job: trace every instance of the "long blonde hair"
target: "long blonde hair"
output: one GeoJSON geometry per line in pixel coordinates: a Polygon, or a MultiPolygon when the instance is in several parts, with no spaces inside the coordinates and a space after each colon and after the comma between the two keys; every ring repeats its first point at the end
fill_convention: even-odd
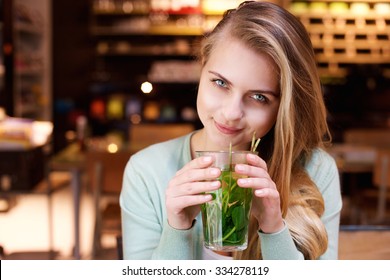
{"type": "MultiPolygon", "coordinates": [[[[236,9],[227,11],[222,19],[212,32],[206,35],[202,43],[200,58],[204,66],[209,58],[215,45],[222,40],[226,40],[230,37],[237,39],[256,52],[269,55],[279,68],[281,97],[277,120],[272,130],[263,138],[260,146],[259,153],[267,162],[270,176],[274,180],[280,194],[282,215],[286,221],[296,246],[303,254],[306,259],[316,259],[326,251],[328,242],[326,230],[320,219],[324,211],[324,202],[320,192],[305,170],[305,166],[315,148],[322,147],[325,139],[330,140],[329,132],[326,120],[326,109],[324,103],[312,45],[308,34],[303,25],[289,12],[275,4],[264,2],[248,1],[243,3],[236,9]]],[[[258,227],[256,220],[251,216],[248,250],[234,254],[236,259],[258,259],[262,257],[257,231],[258,227]]]]}

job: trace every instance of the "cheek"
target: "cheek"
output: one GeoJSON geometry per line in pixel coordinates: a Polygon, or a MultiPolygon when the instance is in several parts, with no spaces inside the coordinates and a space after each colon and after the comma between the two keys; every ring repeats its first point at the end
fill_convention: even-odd
{"type": "Polygon", "coordinates": [[[199,118],[204,125],[204,121],[207,119],[208,111],[208,106],[207,97],[203,88],[201,87],[200,86],[198,90],[197,101],[197,111],[199,118]]]}
{"type": "Polygon", "coordinates": [[[277,112],[275,112],[272,110],[260,110],[262,111],[258,111],[249,118],[247,120],[250,127],[255,130],[257,135],[260,137],[262,137],[272,128],[276,121],[277,112]]]}
{"type": "Polygon", "coordinates": [[[213,90],[201,84],[199,86],[197,98],[197,106],[198,114],[211,113],[215,111],[218,107],[220,103],[220,99],[219,98],[215,98],[215,94],[211,91],[213,90]]]}

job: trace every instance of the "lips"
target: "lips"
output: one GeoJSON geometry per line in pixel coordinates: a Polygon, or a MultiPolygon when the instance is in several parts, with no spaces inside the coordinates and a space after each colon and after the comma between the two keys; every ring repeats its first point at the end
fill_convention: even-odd
{"type": "Polygon", "coordinates": [[[243,130],[238,128],[228,126],[215,122],[214,122],[216,127],[221,133],[230,135],[239,133],[239,132],[243,130]]]}

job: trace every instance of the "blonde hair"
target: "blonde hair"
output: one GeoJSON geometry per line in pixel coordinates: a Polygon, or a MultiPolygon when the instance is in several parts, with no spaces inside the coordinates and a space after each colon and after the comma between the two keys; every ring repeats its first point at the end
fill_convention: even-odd
{"type": "MultiPolygon", "coordinates": [[[[316,259],[326,251],[328,242],[326,230],[320,219],[324,211],[324,202],[321,194],[315,184],[310,178],[304,168],[312,153],[313,149],[323,146],[325,137],[330,137],[326,119],[326,111],[312,45],[309,37],[303,25],[289,12],[275,4],[267,2],[248,1],[243,3],[236,9],[227,11],[220,22],[211,33],[206,35],[202,43],[200,58],[204,66],[211,55],[216,44],[230,37],[239,40],[256,52],[269,55],[274,61],[278,68],[281,97],[277,120],[272,130],[263,139],[258,153],[267,161],[270,176],[274,180],[280,194],[282,215],[286,221],[296,246],[303,254],[306,259],[316,259]]],[[[257,231],[258,227],[256,220],[251,216],[248,250],[234,254],[236,259],[258,259],[262,257],[257,231]]]]}

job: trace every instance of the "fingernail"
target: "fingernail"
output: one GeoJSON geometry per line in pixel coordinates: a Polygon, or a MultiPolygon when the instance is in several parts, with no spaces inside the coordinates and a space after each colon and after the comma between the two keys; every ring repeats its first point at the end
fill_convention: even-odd
{"type": "Polygon", "coordinates": [[[248,183],[248,180],[246,179],[239,179],[238,182],[239,184],[244,185],[248,183]]]}
{"type": "Polygon", "coordinates": [[[218,176],[219,174],[219,170],[217,169],[211,169],[210,172],[210,174],[214,176],[218,176]]]}
{"type": "Polygon", "coordinates": [[[214,187],[219,187],[220,183],[219,181],[213,181],[212,183],[211,181],[211,186],[214,187]]]}
{"type": "Polygon", "coordinates": [[[251,154],[248,155],[250,160],[253,160],[257,157],[255,155],[251,154]]]}
{"type": "Polygon", "coordinates": [[[237,171],[244,171],[244,169],[243,165],[237,164],[235,168],[237,171]]]}
{"type": "Polygon", "coordinates": [[[206,157],[203,157],[203,162],[206,163],[210,163],[212,161],[212,157],[208,156],[204,156],[206,157]]]}

